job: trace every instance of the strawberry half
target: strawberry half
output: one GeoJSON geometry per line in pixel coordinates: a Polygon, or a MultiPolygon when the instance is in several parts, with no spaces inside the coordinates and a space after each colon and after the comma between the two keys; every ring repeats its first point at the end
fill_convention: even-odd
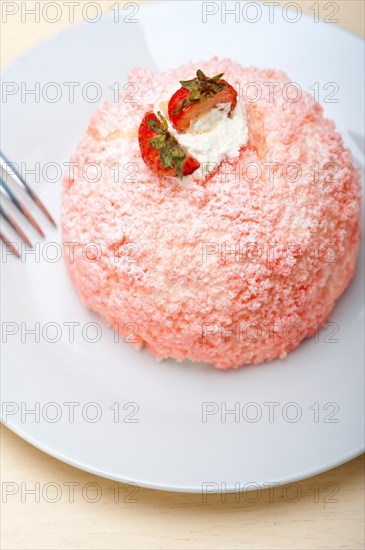
{"type": "Polygon", "coordinates": [[[171,97],[168,107],[168,114],[171,122],[176,130],[183,133],[189,128],[191,122],[203,114],[220,104],[231,103],[231,108],[229,114],[233,111],[237,104],[237,91],[226,81],[222,79],[223,73],[210,78],[206,77],[202,71],[198,69],[196,78],[188,81],[180,81],[182,87],[171,97]]]}
{"type": "Polygon", "coordinates": [[[165,176],[182,177],[192,173],[201,165],[196,159],[187,154],[177,141],[168,131],[168,123],[159,111],[158,116],[152,111],[145,114],[139,128],[139,144],[142,157],[146,165],[154,172],[165,176]]]}

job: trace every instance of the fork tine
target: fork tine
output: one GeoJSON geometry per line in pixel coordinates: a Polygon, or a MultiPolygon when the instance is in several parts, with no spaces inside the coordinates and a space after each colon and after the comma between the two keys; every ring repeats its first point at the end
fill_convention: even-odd
{"type": "Polygon", "coordinates": [[[57,226],[55,221],[40,199],[30,186],[27,183],[18,170],[16,170],[13,164],[0,152],[0,164],[4,171],[8,173],[9,168],[11,171],[10,175],[15,182],[21,184],[25,190],[55,228],[57,226]]]}
{"type": "Polygon", "coordinates": [[[8,197],[18,209],[31,224],[43,238],[45,235],[40,227],[28,210],[25,206],[23,206],[20,202],[15,196],[8,186],[2,178],[0,178],[0,186],[5,192],[8,197]]]}
{"type": "Polygon", "coordinates": [[[4,211],[4,210],[1,205],[0,208],[0,214],[8,223],[23,241],[31,247],[33,246],[31,242],[26,235],[19,225],[17,223],[14,218],[4,211]]]}
{"type": "Polygon", "coordinates": [[[8,239],[4,233],[0,231],[0,240],[2,240],[6,245],[11,252],[18,258],[20,258],[20,255],[18,251],[14,246],[12,242],[8,239]]]}

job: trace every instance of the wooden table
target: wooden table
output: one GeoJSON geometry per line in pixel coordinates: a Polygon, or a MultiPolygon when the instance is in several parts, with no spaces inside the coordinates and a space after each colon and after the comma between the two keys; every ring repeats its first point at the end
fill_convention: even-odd
{"type": "MultiPolygon", "coordinates": [[[[201,496],[140,489],[136,495],[137,502],[124,502],[126,494],[121,491],[118,502],[111,487],[113,482],[78,470],[54,459],[29,445],[6,428],[1,427],[1,465],[2,495],[1,516],[2,522],[1,547],[5,549],[199,549],[207,548],[216,549],[347,549],[352,550],[364,548],[364,458],[360,457],[342,466],[300,483],[302,495],[296,503],[266,490],[255,504],[242,497],[238,503],[231,494],[224,503],[219,495],[210,496],[204,504],[201,496]],[[95,503],[89,502],[84,495],[90,482],[100,489],[100,499],[95,503]],[[6,498],[4,487],[12,487],[15,494],[6,498]],[[51,502],[57,491],[60,497],[57,502],[51,502]],[[36,488],[35,496],[26,491],[36,488]],[[49,487],[46,498],[41,494],[49,487]]],[[[21,54],[33,45],[70,24],[62,9],[62,17],[58,23],[36,22],[30,19],[24,24],[19,16],[9,17],[6,23],[2,22],[1,57],[2,66],[21,54]]],[[[337,0],[339,24],[364,37],[364,4],[362,0],[337,0]]],[[[315,1],[297,1],[309,13],[315,1]]],[[[75,11],[75,20],[80,19],[80,11],[86,0],[79,0],[81,5],[75,11]]],[[[99,1],[98,4],[107,10],[113,2],[99,1]]],[[[10,4],[33,6],[34,2],[19,2],[10,4]]],[[[325,2],[321,0],[319,9],[323,11],[325,2]]]]}

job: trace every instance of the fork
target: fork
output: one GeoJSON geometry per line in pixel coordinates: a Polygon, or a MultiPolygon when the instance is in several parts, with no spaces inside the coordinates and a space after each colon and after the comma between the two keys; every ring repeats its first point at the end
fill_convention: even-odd
{"type": "MultiPolygon", "coordinates": [[[[6,198],[7,201],[12,203],[15,207],[28,221],[42,238],[46,235],[37,222],[24,204],[17,198],[8,184],[7,175],[12,182],[25,191],[54,227],[57,227],[53,218],[37,195],[14,166],[0,151],[0,166],[2,174],[0,178],[0,188],[1,196],[6,198]]],[[[1,204],[0,209],[0,217],[6,221],[13,230],[28,246],[32,247],[32,243],[24,231],[12,215],[1,204]]],[[[0,231],[0,238],[12,253],[19,258],[20,256],[18,251],[14,244],[3,231],[0,231]]]]}

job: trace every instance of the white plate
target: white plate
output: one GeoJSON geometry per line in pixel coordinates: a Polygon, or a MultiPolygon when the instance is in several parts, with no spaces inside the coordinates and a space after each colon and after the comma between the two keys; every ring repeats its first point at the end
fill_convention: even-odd
{"type": "MultiPolygon", "coordinates": [[[[330,325],[319,334],[319,342],[307,341],[283,361],[223,373],[209,366],[169,361],[159,363],[146,351],[137,352],[124,343],[114,343],[112,330],[82,306],[70,282],[63,261],[52,263],[27,257],[25,264],[11,258],[3,264],[3,323],[17,323],[19,333],[8,337],[2,364],[2,394],[4,422],[19,435],[46,452],[76,466],[113,479],[161,489],[200,492],[204,482],[212,482],[208,490],[248,488],[269,483],[296,480],[326,470],[352,458],[363,451],[363,365],[362,348],[363,328],[362,259],[355,280],[336,306],[330,325]],[[39,322],[41,330],[51,321],[60,324],[61,339],[55,344],[28,336],[21,342],[22,322],[28,328],[39,322]],[[101,322],[102,336],[98,343],[87,343],[80,331],[89,322],[101,322]],[[202,422],[202,402],[215,403],[217,412],[202,422]],[[239,422],[230,414],[221,422],[222,402],[229,409],[240,407],[239,422]],[[70,343],[64,322],[78,322],[74,343],[70,343]],[[84,405],[96,401],[103,416],[95,424],[87,420],[97,410],[84,405]],[[115,422],[110,407],[120,402],[121,418],[139,422],[115,422]],[[33,408],[37,401],[41,411],[40,418],[20,414],[24,407],[33,408]],[[70,422],[66,402],[78,402],[74,422],[70,422]],[[276,402],[274,420],[270,423],[268,402],[276,402]],[[255,422],[247,421],[260,411],[262,416],[255,422]],[[49,421],[57,413],[62,417],[56,422],[49,421]],[[297,423],[289,420],[299,413],[297,423]],[[53,401],[58,407],[44,406],[53,401]]],[[[270,23],[267,9],[263,7],[261,20],[254,24],[228,17],[225,25],[217,14],[203,23],[200,2],[163,3],[141,7],[137,15],[140,24],[115,23],[111,14],[95,24],[87,23],[75,26],[33,49],[6,69],[2,80],[30,88],[36,81],[46,95],[45,82],[56,81],[65,93],[65,82],[81,82],[71,104],[64,93],[60,102],[35,101],[29,95],[23,103],[18,92],[2,104],[2,148],[12,160],[31,164],[67,161],[96,106],[82,99],[78,90],[90,80],[101,84],[105,98],[113,98],[109,86],[118,81],[124,84],[132,66],[145,66],[158,71],[172,68],[190,59],[197,61],[215,55],[231,57],[246,65],[281,68],[306,89],[318,81],[323,99],[323,86],[330,81],[339,84],[338,103],[325,104],[326,115],[334,118],[358,164],[362,160],[364,82],[357,76],[363,65],[363,41],[330,24],[318,23],[303,15],[298,23],[288,23],[277,10],[275,23],[270,23]]],[[[34,176],[27,177],[59,220],[60,183],[34,183],[34,176]]],[[[60,235],[48,228],[48,240],[59,242],[60,235]]],[[[49,328],[48,340],[56,334],[49,328]]],[[[120,13],[124,18],[131,10],[120,13]]]]}

